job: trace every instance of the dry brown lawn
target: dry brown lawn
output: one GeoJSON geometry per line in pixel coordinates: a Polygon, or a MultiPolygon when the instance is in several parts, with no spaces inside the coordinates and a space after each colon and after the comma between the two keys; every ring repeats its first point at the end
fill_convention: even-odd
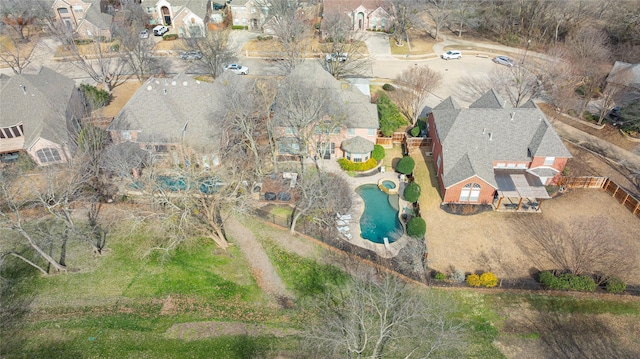
{"type": "Polygon", "coordinates": [[[106,106],[96,111],[95,115],[98,117],[115,117],[138,89],[139,89],[142,84],[137,80],[129,80],[120,85],[115,87],[112,92],[113,97],[111,102],[106,106]]]}
{"type": "MultiPolygon", "coordinates": [[[[430,268],[447,273],[452,268],[459,269],[465,272],[492,271],[500,278],[511,279],[530,277],[530,270],[535,267],[533,258],[528,257],[523,251],[521,244],[533,241],[520,231],[514,216],[541,216],[563,222],[569,222],[577,218],[593,218],[606,216],[609,223],[617,227],[619,236],[616,240],[630,242],[636,252],[640,252],[640,220],[605,192],[597,189],[571,190],[555,198],[541,202],[542,214],[513,214],[494,212],[486,212],[468,216],[449,214],[440,208],[441,199],[435,174],[435,166],[432,158],[417,153],[411,153],[416,161],[415,177],[422,190],[420,201],[422,216],[426,220],[430,268]]],[[[640,275],[633,272],[633,283],[640,284],[640,275]]],[[[534,268],[539,270],[555,268],[534,268]]]]}
{"type": "MultiPolygon", "coordinates": [[[[6,51],[15,55],[17,49],[19,52],[19,57],[22,59],[26,59],[30,57],[33,50],[37,44],[39,40],[38,34],[31,36],[30,41],[25,43],[15,42],[9,37],[5,35],[0,35],[0,42],[2,51],[6,51]],[[16,43],[18,45],[16,50],[16,43]]],[[[0,68],[6,68],[10,66],[3,61],[0,64],[0,68]]]]}
{"type": "Polygon", "coordinates": [[[404,41],[402,46],[397,46],[395,40],[391,37],[389,37],[391,52],[394,55],[405,55],[409,54],[416,55],[424,55],[433,53],[433,45],[437,42],[425,31],[415,31],[413,32],[409,32],[410,47],[404,41]],[[411,48],[409,51],[409,47],[411,48]]]}

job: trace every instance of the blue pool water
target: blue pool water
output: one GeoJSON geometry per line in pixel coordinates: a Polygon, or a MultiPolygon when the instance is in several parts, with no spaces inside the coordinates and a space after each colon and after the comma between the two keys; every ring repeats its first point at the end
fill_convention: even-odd
{"type": "Polygon", "coordinates": [[[390,243],[394,241],[392,234],[398,231],[402,232],[402,226],[398,218],[398,195],[388,195],[379,189],[377,185],[373,184],[367,184],[357,188],[356,191],[363,199],[365,204],[365,209],[360,221],[361,234],[362,238],[367,239],[375,243],[384,243],[383,237],[387,237],[390,243]]]}

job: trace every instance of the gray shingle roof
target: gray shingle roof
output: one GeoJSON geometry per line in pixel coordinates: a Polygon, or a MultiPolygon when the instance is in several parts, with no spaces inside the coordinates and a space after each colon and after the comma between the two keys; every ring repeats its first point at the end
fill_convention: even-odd
{"type": "Polygon", "coordinates": [[[112,21],[113,17],[111,15],[101,12],[100,8],[99,3],[93,3],[87,10],[84,17],[84,21],[86,21],[100,29],[106,30],[111,28],[112,21]]]}
{"type": "Polygon", "coordinates": [[[518,162],[528,162],[534,156],[571,158],[570,154],[538,106],[515,108],[504,108],[496,105],[503,103],[493,90],[478,99],[474,108],[461,109],[451,106],[454,100],[448,99],[433,109],[433,114],[439,138],[443,148],[443,182],[446,188],[475,175],[497,187],[493,173],[493,161],[518,162]],[[481,103],[488,104],[489,108],[477,107],[481,103]]]}
{"type": "Polygon", "coordinates": [[[366,154],[371,152],[374,148],[374,143],[364,138],[359,136],[354,137],[343,141],[341,145],[342,149],[346,151],[351,153],[362,154],[366,154]]]}
{"type": "Polygon", "coordinates": [[[483,95],[469,106],[469,108],[487,108],[485,109],[491,108],[496,109],[503,108],[507,108],[507,101],[502,100],[494,89],[491,89],[483,95]]]}
{"type": "MultiPolygon", "coordinates": [[[[139,131],[138,142],[182,143],[183,139],[188,146],[201,150],[215,150],[219,148],[221,132],[218,118],[216,114],[219,109],[218,90],[216,84],[198,81],[184,74],[179,74],[172,78],[150,78],[132,97],[110,124],[107,130],[123,131],[127,130],[139,131]]],[[[221,76],[218,80],[227,76],[221,76]]]]}
{"type": "Polygon", "coordinates": [[[36,140],[41,137],[58,144],[67,143],[69,139],[66,116],[68,112],[73,91],[77,91],[74,80],[68,78],[46,67],[42,67],[37,74],[22,74],[13,76],[9,79],[2,81],[0,89],[0,126],[4,127],[23,122],[25,135],[25,148],[31,147],[36,140]]]}
{"type": "Polygon", "coordinates": [[[181,12],[185,11],[185,8],[189,10],[199,17],[204,20],[207,13],[207,5],[208,1],[204,0],[170,0],[171,5],[178,7],[178,11],[176,15],[181,12]]]}

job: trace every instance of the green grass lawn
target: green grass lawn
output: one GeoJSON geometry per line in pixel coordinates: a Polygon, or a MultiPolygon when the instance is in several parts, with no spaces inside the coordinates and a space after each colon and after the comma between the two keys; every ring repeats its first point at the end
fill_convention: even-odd
{"type": "MultiPolygon", "coordinates": [[[[300,338],[293,334],[284,338],[266,334],[250,336],[245,335],[201,336],[197,340],[168,334],[173,325],[214,321],[219,322],[250,323],[286,330],[301,330],[310,312],[303,299],[321,294],[348,281],[349,277],[341,269],[287,252],[273,239],[263,238],[262,244],[287,287],[296,296],[293,308],[281,308],[273,298],[260,291],[239,249],[231,246],[228,253],[222,253],[207,239],[192,239],[167,255],[157,252],[149,254],[150,235],[140,231],[135,235],[109,237],[109,252],[99,257],[87,256],[83,262],[78,259],[79,271],[44,277],[20,262],[5,263],[0,274],[8,281],[15,280],[16,285],[3,288],[0,299],[4,309],[0,331],[0,358],[99,358],[248,358],[272,356],[276,353],[300,355],[300,338]]],[[[452,292],[431,288],[450,296],[458,305],[457,319],[464,320],[468,331],[466,349],[469,358],[499,358],[503,356],[495,342],[504,338],[538,343],[546,333],[528,327],[507,330],[509,318],[524,305],[537,316],[576,314],[583,316],[611,315],[615,318],[637,318],[640,308],[640,302],[516,293],[496,293],[489,290],[457,290],[452,292]]],[[[398,156],[394,148],[388,155],[392,158],[398,156]]],[[[260,231],[261,226],[251,226],[252,231],[260,231]]]]}

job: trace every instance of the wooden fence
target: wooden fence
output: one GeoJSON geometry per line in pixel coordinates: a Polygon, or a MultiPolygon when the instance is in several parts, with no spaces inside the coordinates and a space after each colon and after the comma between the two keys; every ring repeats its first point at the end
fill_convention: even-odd
{"type": "Polygon", "coordinates": [[[561,177],[558,184],[566,188],[602,188],[637,217],[640,218],[640,201],[631,194],[607,177],[561,177]]]}
{"type": "Polygon", "coordinates": [[[377,137],[376,144],[389,148],[397,144],[405,144],[408,151],[419,148],[424,147],[431,147],[432,143],[431,138],[426,137],[409,137],[403,132],[394,132],[392,137],[377,137]]]}

